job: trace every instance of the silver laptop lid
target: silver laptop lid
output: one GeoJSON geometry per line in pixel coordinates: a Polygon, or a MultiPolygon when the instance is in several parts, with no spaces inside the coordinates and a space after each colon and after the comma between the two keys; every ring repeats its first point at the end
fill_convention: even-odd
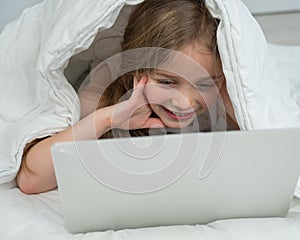
{"type": "Polygon", "coordinates": [[[260,130],[248,132],[234,132],[192,133],[188,134],[116,139],[61,143],[55,144],[52,148],[52,154],[64,211],[66,226],[69,232],[74,233],[101,230],[184,224],[199,224],[206,223],[219,219],[254,217],[272,217],[285,216],[289,208],[300,172],[300,149],[299,145],[300,129],[283,129],[279,130],[260,130]]]}

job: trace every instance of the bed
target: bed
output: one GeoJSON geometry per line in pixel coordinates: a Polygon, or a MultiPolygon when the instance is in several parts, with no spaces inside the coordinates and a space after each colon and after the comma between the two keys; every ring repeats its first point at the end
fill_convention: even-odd
{"type": "Polygon", "coordinates": [[[86,240],[93,239],[128,239],[173,239],[231,239],[244,239],[270,239],[274,240],[279,239],[286,239],[295,240],[300,238],[300,199],[294,198],[288,214],[286,218],[270,218],[248,219],[223,220],[204,225],[165,226],[152,228],[130,229],[115,231],[95,232],[73,235],[68,233],[64,225],[64,221],[58,189],[37,195],[26,195],[21,192],[15,187],[14,182],[1,185],[0,202],[0,223],[0,227],[1,239],[29,239],[27,240],[42,239],[56,240],[61,239],[82,239],[86,240]]]}
{"type": "MultiPolygon", "coordinates": [[[[7,26],[0,36],[0,79],[3,89],[1,93],[0,112],[1,119],[0,132],[0,238],[5,239],[157,239],[294,239],[300,239],[300,181],[296,190],[289,212],[285,218],[264,218],[225,220],[213,222],[206,225],[163,226],[154,228],[130,229],[115,231],[95,232],[73,235],[69,234],[64,225],[63,213],[58,190],[36,195],[25,195],[16,187],[14,179],[19,168],[24,146],[34,138],[48,136],[73,124],[79,120],[80,109],[77,95],[70,82],[66,81],[65,71],[68,64],[73,63],[73,67],[82,61],[90,63],[91,57],[90,46],[111,34],[122,34],[122,20],[120,26],[114,25],[126,6],[138,4],[142,0],[114,1],[107,0],[103,1],[93,0],[88,2],[72,0],[47,0],[24,11],[21,17],[7,26]],[[115,30],[108,31],[113,25],[115,30]],[[10,109],[5,105],[10,102],[10,109]]],[[[214,16],[222,19],[218,33],[220,53],[226,78],[228,82],[228,91],[233,101],[239,123],[242,130],[270,128],[300,127],[300,46],[275,45],[267,43],[259,26],[243,4],[237,0],[208,0],[208,6],[214,16]],[[260,90],[256,93],[256,86],[260,86],[260,90]],[[270,86],[275,90],[270,92],[270,86]],[[265,84],[259,84],[263,80],[265,84]],[[273,99],[265,102],[265,99],[273,99]]],[[[116,51],[116,42],[111,42],[97,59],[104,59],[116,51]]],[[[126,19],[126,12],[121,19],[126,19]]],[[[111,36],[116,40],[116,36],[111,36]]]]}

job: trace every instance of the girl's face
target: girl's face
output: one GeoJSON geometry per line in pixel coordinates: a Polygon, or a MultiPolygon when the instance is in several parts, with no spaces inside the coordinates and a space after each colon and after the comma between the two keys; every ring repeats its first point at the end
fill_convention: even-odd
{"type": "Polygon", "coordinates": [[[163,68],[169,70],[155,70],[154,73],[148,75],[148,79],[144,93],[152,109],[166,126],[172,128],[183,128],[192,123],[196,116],[205,112],[218,98],[220,89],[225,81],[220,62],[216,63],[215,56],[206,52],[205,54],[200,46],[190,45],[179,52],[189,57],[172,62],[172,67],[163,68]],[[192,58],[195,62],[188,59],[192,58]],[[197,66],[199,63],[202,67],[197,66]]]}

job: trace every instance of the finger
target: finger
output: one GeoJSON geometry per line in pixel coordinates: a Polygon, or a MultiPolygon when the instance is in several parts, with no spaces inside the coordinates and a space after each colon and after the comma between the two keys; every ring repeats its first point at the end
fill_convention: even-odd
{"type": "Polygon", "coordinates": [[[162,128],[167,126],[160,120],[161,119],[156,118],[150,118],[145,122],[144,127],[147,128],[162,128]]]}
{"type": "Polygon", "coordinates": [[[139,79],[137,75],[134,75],[134,80],[133,78],[134,83],[133,87],[135,88],[140,84],[142,85],[146,83],[147,81],[147,75],[144,75],[139,79]]]}
{"type": "Polygon", "coordinates": [[[136,77],[134,81],[137,81],[137,83],[133,91],[133,95],[136,96],[140,96],[143,92],[144,86],[147,81],[147,76],[145,75],[139,80],[136,79],[136,77]]]}
{"type": "Polygon", "coordinates": [[[136,75],[134,75],[133,82],[133,88],[134,90],[137,86],[139,81],[136,75]]]}
{"type": "Polygon", "coordinates": [[[148,80],[147,75],[143,75],[138,82],[137,86],[142,86],[146,84],[147,80],[148,80]]]}

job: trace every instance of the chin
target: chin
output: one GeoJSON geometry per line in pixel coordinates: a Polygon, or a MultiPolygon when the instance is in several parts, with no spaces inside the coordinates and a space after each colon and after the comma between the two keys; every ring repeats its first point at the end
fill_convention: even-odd
{"type": "Polygon", "coordinates": [[[173,122],[169,120],[161,119],[161,121],[165,124],[167,128],[174,128],[181,129],[186,127],[190,125],[193,121],[185,122],[173,122]]]}

